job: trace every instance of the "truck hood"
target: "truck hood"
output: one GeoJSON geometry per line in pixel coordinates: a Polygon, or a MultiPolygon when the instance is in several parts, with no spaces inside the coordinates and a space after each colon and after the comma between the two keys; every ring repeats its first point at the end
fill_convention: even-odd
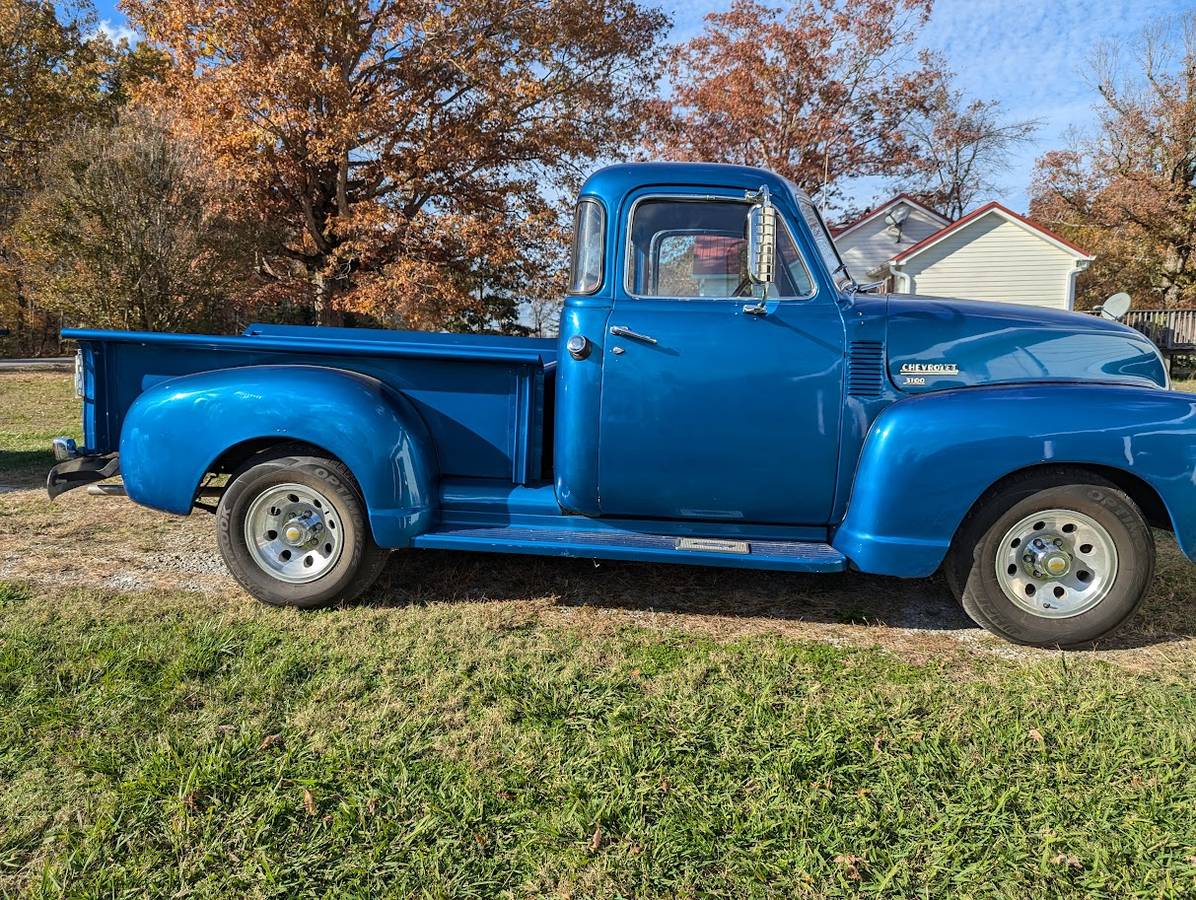
{"type": "Polygon", "coordinates": [[[893,294],[887,296],[887,361],[890,377],[899,390],[914,393],[978,385],[1056,381],[1116,383],[1166,388],[1168,379],[1160,353],[1146,337],[1127,326],[1091,315],[1010,304],[893,294]]]}

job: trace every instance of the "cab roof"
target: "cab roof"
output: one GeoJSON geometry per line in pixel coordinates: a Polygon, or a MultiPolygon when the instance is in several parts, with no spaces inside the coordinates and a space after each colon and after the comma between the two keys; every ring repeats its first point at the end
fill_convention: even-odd
{"type": "Polygon", "coordinates": [[[613,208],[628,194],[639,189],[653,187],[700,187],[754,190],[766,184],[773,193],[782,192],[800,199],[809,199],[806,194],[781,176],[761,168],[715,163],[675,162],[620,163],[603,168],[592,174],[582,186],[580,194],[600,197],[613,208]]]}

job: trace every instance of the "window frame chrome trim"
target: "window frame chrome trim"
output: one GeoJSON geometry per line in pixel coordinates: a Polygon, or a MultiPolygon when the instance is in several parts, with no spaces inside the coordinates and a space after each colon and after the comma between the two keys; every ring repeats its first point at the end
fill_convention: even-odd
{"type": "MultiPolygon", "coordinates": [[[[637,300],[728,301],[739,303],[753,299],[750,295],[746,297],[688,297],[636,294],[633,289],[630,266],[633,258],[632,236],[635,213],[642,202],[650,200],[671,200],[683,202],[720,202],[739,203],[749,208],[753,205],[741,197],[729,195],[705,195],[673,193],[652,193],[636,197],[628,211],[624,246],[623,285],[624,292],[629,298],[637,300]]],[[[805,272],[811,286],[811,292],[805,295],[774,298],[780,302],[805,302],[813,299],[819,294],[819,287],[802,249],[791,229],[784,212],[778,208],[777,214],[805,272]]]]}

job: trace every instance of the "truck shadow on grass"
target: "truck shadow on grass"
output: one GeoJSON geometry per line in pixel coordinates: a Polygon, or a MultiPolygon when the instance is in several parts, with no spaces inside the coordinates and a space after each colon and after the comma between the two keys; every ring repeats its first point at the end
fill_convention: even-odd
{"type": "MultiPolygon", "coordinates": [[[[628,613],[627,625],[637,622],[636,614],[652,613],[705,618],[705,630],[729,632],[780,629],[799,623],[815,626],[866,626],[865,637],[882,641],[887,629],[902,629],[956,636],[977,635],[978,627],[960,608],[941,576],[909,581],[861,574],[811,575],[641,563],[607,562],[444,551],[396,552],[377,585],[363,601],[373,607],[467,603],[535,601],[557,607],[628,613]]],[[[1169,537],[1160,539],[1159,577],[1141,612],[1126,629],[1094,649],[1127,650],[1171,643],[1196,637],[1196,583],[1169,537]]]]}
{"type": "Polygon", "coordinates": [[[443,603],[548,600],[557,606],[812,623],[870,625],[927,630],[952,630],[975,627],[955,602],[941,578],[907,581],[849,573],[838,575],[807,575],[694,566],[544,558],[497,554],[471,554],[446,551],[420,551],[416,553],[397,553],[366,602],[376,606],[443,603]]]}
{"type": "Polygon", "coordinates": [[[48,471],[56,464],[53,455],[49,450],[23,450],[9,451],[0,451],[0,492],[8,491],[36,489],[45,486],[48,471]]]}

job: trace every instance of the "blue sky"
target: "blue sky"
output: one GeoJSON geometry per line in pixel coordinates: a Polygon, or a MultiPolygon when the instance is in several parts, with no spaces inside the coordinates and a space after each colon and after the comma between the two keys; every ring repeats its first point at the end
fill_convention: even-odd
{"type": "MultiPolygon", "coordinates": [[[[1011,118],[1043,120],[1035,142],[1020,153],[997,198],[1018,211],[1026,211],[1028,186],[1034,159],[1045,150],[1062,146],[1069,127],[1086,128],[1093,120],[1092,108],[1098,98],[1084,71],[1093,47],[1103,41],[1130,43],[1144,26],[1192,8],[1191,0],[953,0],[938,0],[933,16],[921,35],[921,45],[944,53],[957,75],[958,86],[974,97],[1001,100],[1011,118]]],[[[682,40],[700,31],[704,13],[726,8],[730,0],[664,0],[660,3],[674,18],[673,40],[682,40]]],[[[96,0],[99,15],[114,33],[127,26],[113,0],[96,0]]],[[[864,205],[885,187],[868,182],[857,186],[858,201],[864,205]]]]}

